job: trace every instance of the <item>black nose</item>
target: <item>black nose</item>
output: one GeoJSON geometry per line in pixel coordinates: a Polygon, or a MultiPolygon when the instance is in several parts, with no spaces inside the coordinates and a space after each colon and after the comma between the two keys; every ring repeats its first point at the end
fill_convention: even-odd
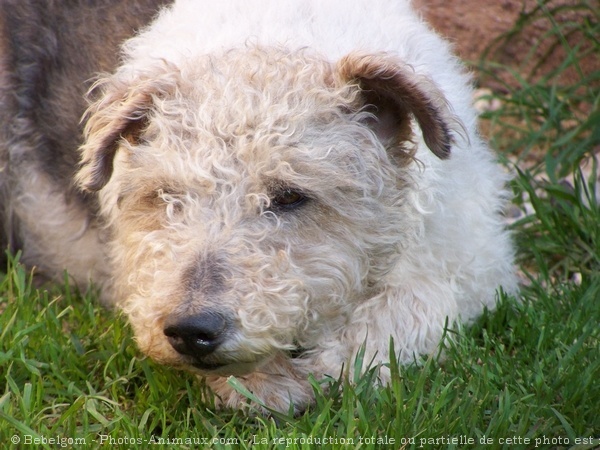
{"type": "Polygon", "coordinates": [[[227,330],[227,321],[222,315],[212,312],[206,312],[198,314],[183,317],[180,315],[168,318],[164,327],[164,333],[172,347],[179,353],[197,358],[201,358],[213,353],[224,340],[227,330]]]}

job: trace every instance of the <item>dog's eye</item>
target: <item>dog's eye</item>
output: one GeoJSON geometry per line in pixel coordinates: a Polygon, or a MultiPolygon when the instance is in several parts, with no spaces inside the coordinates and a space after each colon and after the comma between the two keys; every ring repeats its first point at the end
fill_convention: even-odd
{"type": "Polygon", "coordinates": [[[182,200],[183,194],[175,190],[170,189],[166,189],[160,188],[153,192],[156,206],[162,207],[166,206],[166,210],[168,214],[176,214],[180,213],[183,209],[183,204],[182,200]]]}
{"type": "Polygon", "coordinates": [[[272,206],[285,209],[291,209],[299,206],[304,203],[308,198],[300,192],[292,189],[285,189],[278,192],[271,198],[271,202],[272,206]]]}

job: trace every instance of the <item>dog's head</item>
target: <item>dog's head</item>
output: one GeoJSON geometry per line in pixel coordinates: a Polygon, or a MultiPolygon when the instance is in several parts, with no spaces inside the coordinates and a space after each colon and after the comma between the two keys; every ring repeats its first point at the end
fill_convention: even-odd
{"type": "Polygon", "coordinates": [[[110,234],[117,300],[129,316],[142,351],[162,362],[215,374],[238,374],[257,370],[264,361],[297,347],[316,349],[342,330],[352,311],[364,300],[378,293],[402,249],[418,229],[419,218],[405,198],[412,185],[412,168],[417,148],[424,145],[438,158],[450,158],[454,121],[443,96],[434,83],[405,64],[386,55],[350,54],[334,65],[305,51],[264,48],[246,48],[191,60],[183,67],[162,63],[128,78],[124,70],[100,83],[87,116],[79,180],[81,188],[98,193],[102,215],[110,234]]]}

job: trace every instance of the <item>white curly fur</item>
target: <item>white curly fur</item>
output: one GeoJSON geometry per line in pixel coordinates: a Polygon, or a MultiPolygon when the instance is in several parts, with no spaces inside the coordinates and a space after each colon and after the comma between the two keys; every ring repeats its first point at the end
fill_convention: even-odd
{"type": "Polygon", "coordinates": [[[146,30],[125,44],[123,65],[96,85],[98,96],[88,112],[82,167],[77,177],[82,186],[97,191],[108,232],[112,276],[108,290],[129,317],[141,350],[158,361],[201,373],[225,406],[238,407],[243,399],[225,382],[228,375],[234,374],[269,407],[286,410],[291,402],[299,409],[311,399],[308,374],[337,376],[365,341],[367,360],[386,363],[391,336],[402,364],[436,351],[446,322],[468,321],[494,305],[497,286],[515,290],[512,247],[499,215],[507,195],[504,176],[477,132],[469,79],[446,45],[415,15],[407,1],[393,0],[243,0],[176,0],[146,30]],[[202,361],[221,366],[213,371],[195,369],[189,357],[176,352],[163,332],[168,317],[193,315],[208,308],[232,316],[233,326],[224,342],[202,361]],[[310,199],[293,210],[273,208],[273,193],[292,187],[310,199]],[[209,266],[198,283],[206,287],[207,276],[217,277],[217,292],[190,287],[186,277],[203,263],[209,266]],[[305,351],[300,357],[290,358],[288,351],[299,346],[305,351]],[[453,142],[447,159],[444,154],[444,141],[453,142]]]}

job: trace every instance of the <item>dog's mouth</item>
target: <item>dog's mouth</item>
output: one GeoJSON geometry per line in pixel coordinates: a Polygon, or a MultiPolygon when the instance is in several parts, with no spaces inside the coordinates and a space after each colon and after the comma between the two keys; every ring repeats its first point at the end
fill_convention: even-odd
{"type": "Polygon", "coordinates": [[[209,363],[195,360],[191,364],[193,367],[199,370],[209,372],[219,370],[228,365],[229,364],[213,363],[209,363]]]}
{"type": "Polygon", "coordinates": [[[212,375],[228,377],[229,376],[240,376],[247,375],[255,371],[260,364],[256,362],[246,362],[224,363],[210,363],[199,361],[195,361],[189,365],[191,365],[193,371],[198,373],[201,375],[212,375]]]}
{"type": "MultiPolygon", "coordinates": [[[[205,359],[189,358],[185,365],[192,368],[192,371],[197,372],[202,375],[235,376],[247,375],[255,371],[272,359],[276,355],[269,355],[250,361],[224,361],[205,359]]],[[[301,359],[309,349],[303,347],[298,346],[283,353],[290,359],[301,359]]]]}
{"type": "Polygon", "coordinates": [[[178,360],[181,362],[176,366],[186,369],[203,376],[220,376],[224,377],[233,376],[241,376],[250,374],[272,359],[272,356],[263,356],[245,360],[241,359],[219,358],[215,355],[211,355],[211,357],[199,358],[188,356],[178,360]]]}

